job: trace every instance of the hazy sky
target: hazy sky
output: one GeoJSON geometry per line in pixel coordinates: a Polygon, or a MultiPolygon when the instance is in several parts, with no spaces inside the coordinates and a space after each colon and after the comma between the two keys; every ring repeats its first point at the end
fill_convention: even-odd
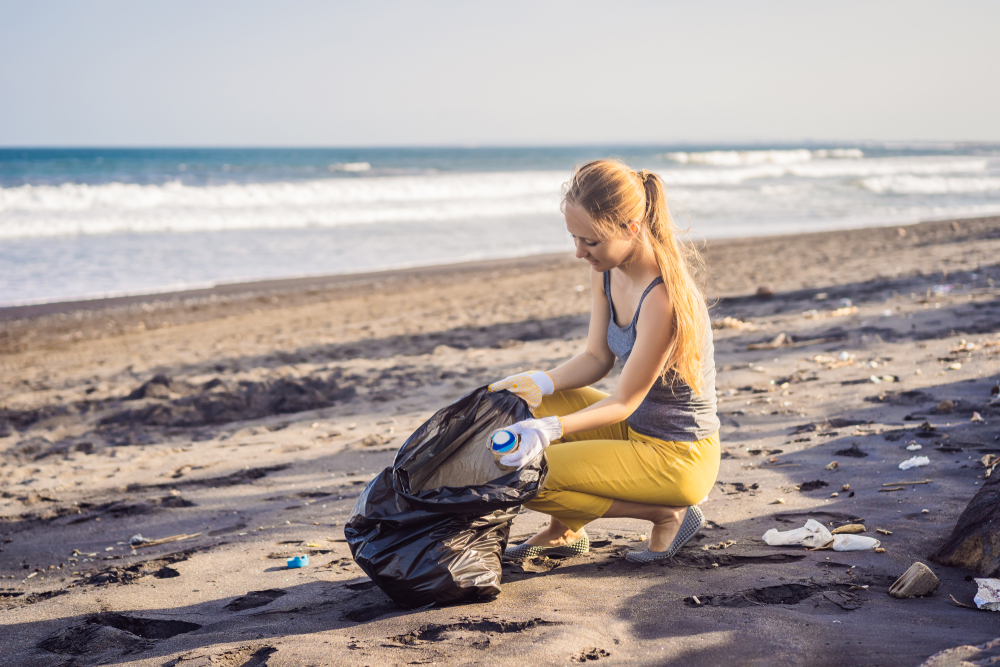
{"type": "Polygon", "coordinates": [[[0,0],[0,145],[381,145],[627,143],[830,140],[1000,140],[1000,1],[945,1],[666,1],[334,2],[220,0],[108,1],[0,0]]]}

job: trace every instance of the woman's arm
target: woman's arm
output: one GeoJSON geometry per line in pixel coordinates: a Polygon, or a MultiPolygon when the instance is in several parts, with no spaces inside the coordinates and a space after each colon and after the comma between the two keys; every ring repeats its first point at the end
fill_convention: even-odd
{"type": "MultiPolygon", "coordinates": [[[[618,385],[610,396],[580,411],[560,418],[562,423],[564,435],[595,429],[625,420],[635,411],[657,379],[667,359],[668,349],[673,336],[673,311],[665,288],[659,284],[647,296],[643,304],[637,324],[637,340],[622,372],[618,385]]],[[[604,323],[604,347],[607,348],[606,335],[608,321],[604,323]]],[[[611,316],[605,299],[604,308],[611,316]]],[[[592,316],[591,341],[594,334],[592,316]]],[[[602,377],[610,370],[610,365],[602,377]]]]}
{"type": "Polygon", "coordinates": [[[574,389],[588,386],[606,377],[615,364],[615,358],[607,344],[607,331],[611,317],[608,302],[603,289],[603,274],[591,271],[592,306],[587,345],[585,351],[575,356],[547,373],[552,380],[556,390],[574,389]]]}

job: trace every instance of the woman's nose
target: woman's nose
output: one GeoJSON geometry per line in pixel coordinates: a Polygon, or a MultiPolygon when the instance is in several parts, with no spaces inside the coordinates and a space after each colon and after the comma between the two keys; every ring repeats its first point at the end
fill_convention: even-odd
{"type": "Polygon", "coordinates": [[[576,249],[575,256],[578,258],[584,258],[587,254],[586,250],[582,243],[576,243],[576,249]]]}

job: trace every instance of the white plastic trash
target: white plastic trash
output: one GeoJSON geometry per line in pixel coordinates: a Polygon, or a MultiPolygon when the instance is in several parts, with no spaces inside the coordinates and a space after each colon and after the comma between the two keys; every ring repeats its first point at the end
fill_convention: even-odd
{"type": "Polygon", "coordinates": [[[778,531],[772,528],[765,533],[762,538],[764,542],[771,546],[796,545],[811,547],[821,547],[829,544],[833,537],[827,528],[810,518],[802,528],[786,531],[778,531]]]}
{"type": "Polygon", "coordinates": [[[871,537],[855,534],[839,534],[833,536],[833,544],[832,549],[836,551],[863,551],[878,547],[880,546],[880,541],[871,537]]]}
{"type": "Polygon", "coordinates": [[[906,470],[917,467],[929,465],[930,461],[928,457],[924,456],[915,456],[899,464],[898,468],[901,470],[906,470]]]}
{"type": "Polygon", "coordinates": [[[973,599],[979,609],[994,611],[1000,611],[1000,579],[977,578],[975,581],[979,587],[977,593],[973,599]]]}

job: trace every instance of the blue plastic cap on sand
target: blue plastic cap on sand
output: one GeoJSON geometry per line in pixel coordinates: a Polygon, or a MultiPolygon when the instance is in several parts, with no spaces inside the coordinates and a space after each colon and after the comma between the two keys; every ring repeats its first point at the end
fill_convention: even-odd
{"type": "Polygon", "coordinates": [[[292,568],[301,568],[309,565],[309,556],[297,556],[287,559],[287,567],[291,569],[292,568]]]}

